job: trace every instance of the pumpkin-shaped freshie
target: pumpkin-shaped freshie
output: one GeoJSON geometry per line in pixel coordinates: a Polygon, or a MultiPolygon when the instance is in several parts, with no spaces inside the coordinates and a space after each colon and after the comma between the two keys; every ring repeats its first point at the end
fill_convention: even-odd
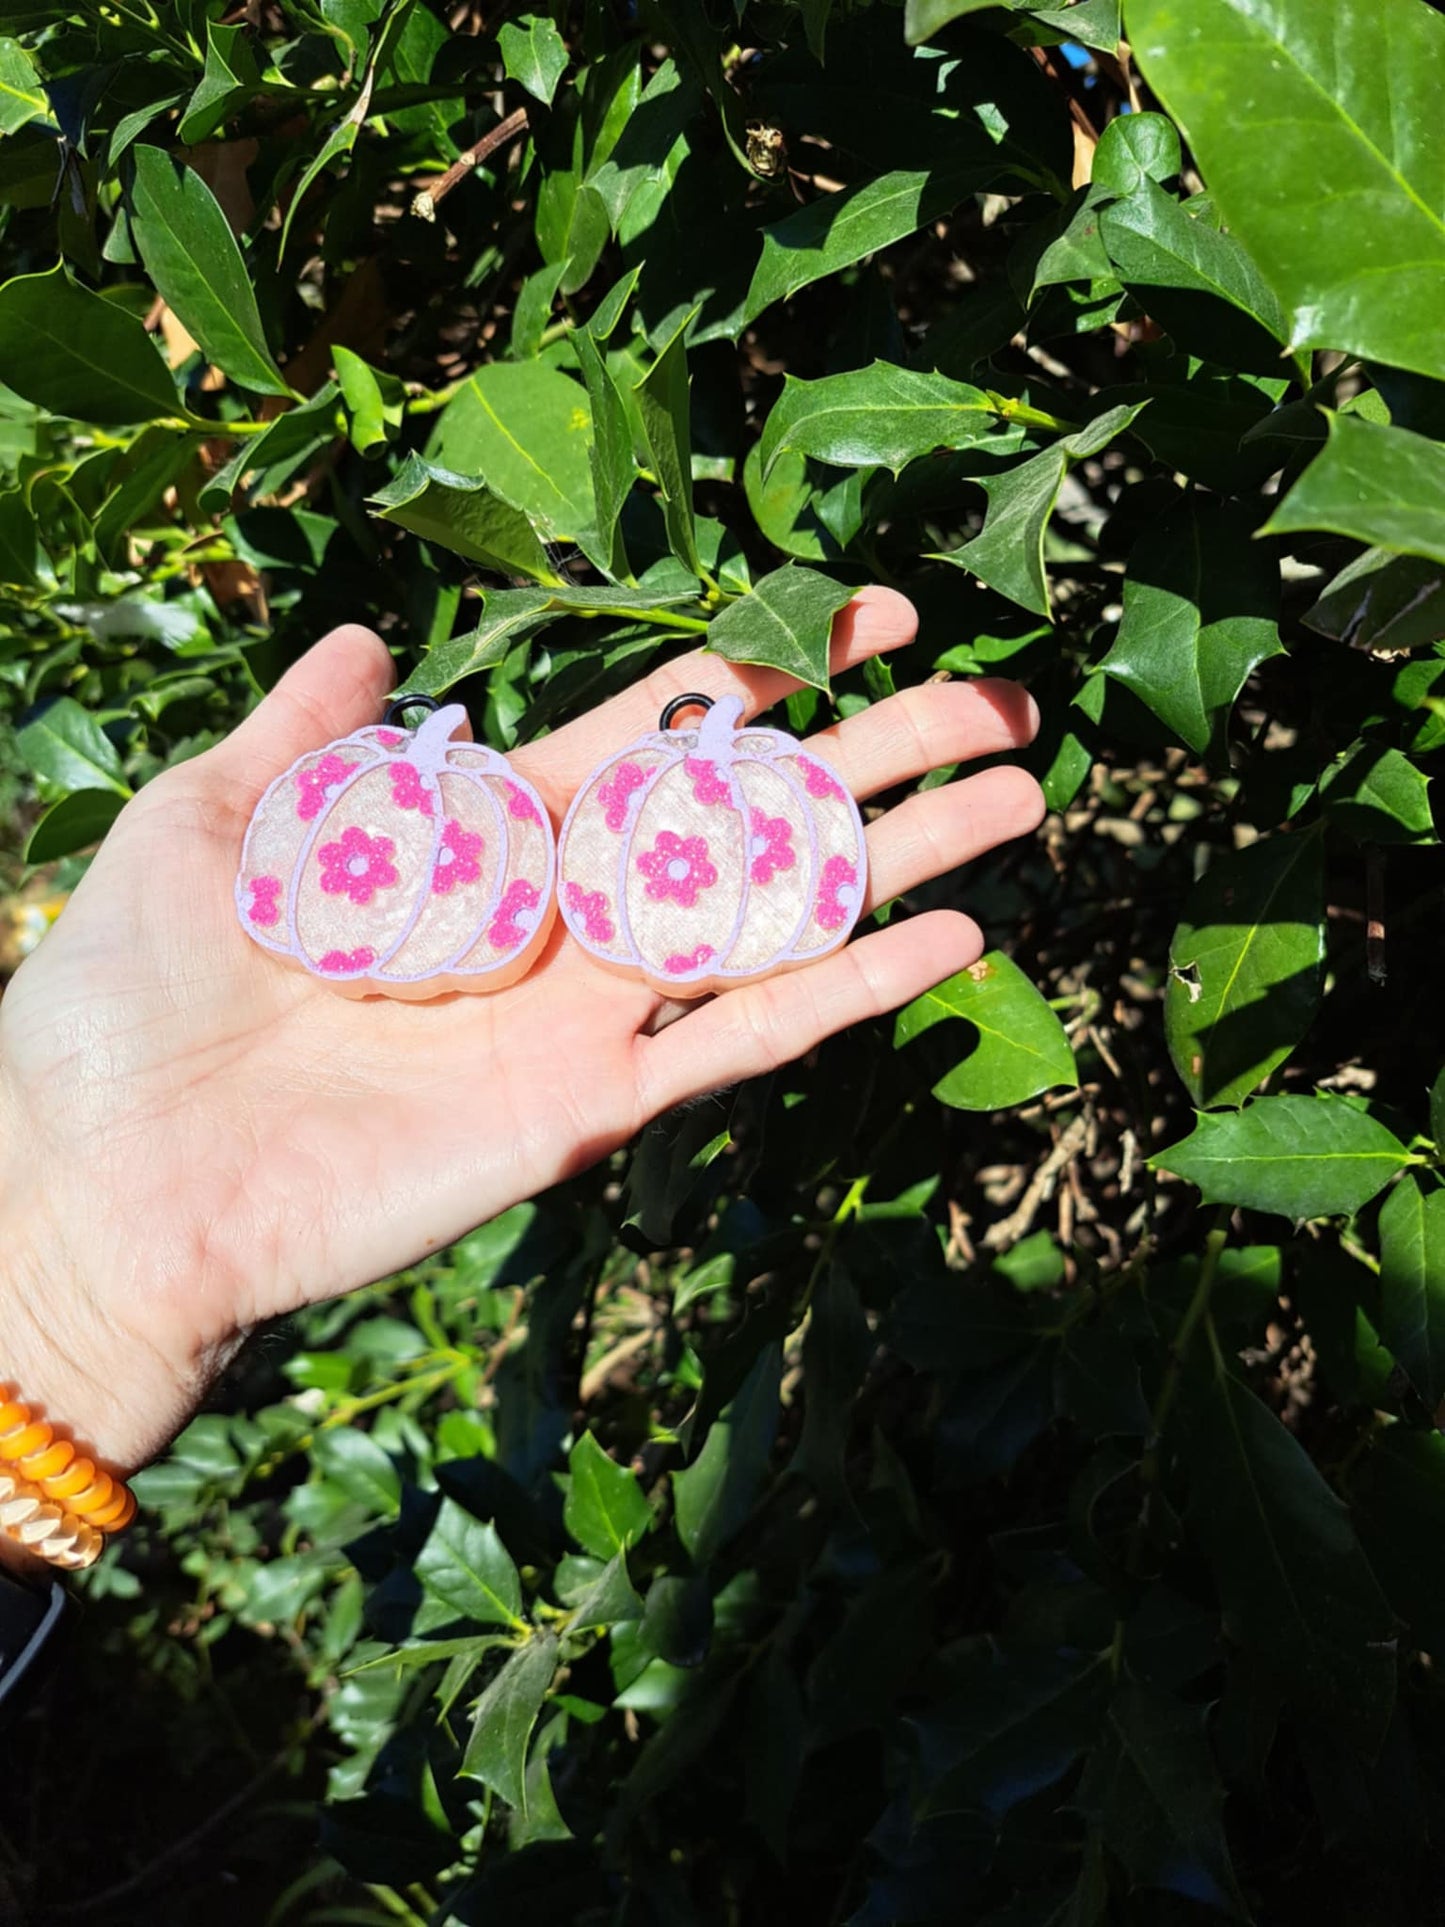
{"type": "Polygon", "coordinates": [[[548,816],[536,792],[513,773],[505,759],[485,746],[453,739],[467,722],[465,709],[414,697],[394,705],[386,724],[366,727],[300,758],[261,796],[246,835],[235,891],[240,924],[258,944],[346,992],[418,1000],[453,990],[493,990],[522,976],[545,940],[555,911],[555,845],[548,816]],[[415,731],[389,725],[392,714],[420,705],[432,711],[415,731]]]}
{"type": "Polygon", "coordinates": [[[570,932],[594,957],[675,996],[689,997],[755,980],[817,959],[844,944],[860,912],[865,894],[866,851],[862,823],[852,796],[828,764],[782,731],[740,724],[743,701],[690,696],[668,704],[657,733],[641,738],[595,772],[575,798],[558,839],[559,904],[570,932]],[[667,725],[688,707],[706,711],[698,726],[673,730],[667,725]]]}

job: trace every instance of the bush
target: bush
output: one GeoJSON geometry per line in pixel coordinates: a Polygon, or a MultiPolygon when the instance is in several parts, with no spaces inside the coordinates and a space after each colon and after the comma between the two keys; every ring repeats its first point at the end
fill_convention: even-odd
{"type": "Polygon", "coordinates": [[[40,921],[134,788],[220,737],[302,646],[341,618],[378,625],[409,688],[457,694],[499,748],[549,729],[695,641],[799,674],[794,729],[939,674],[1020,676],[1040,700],[1047,831],[930,894],[971,908],[1000,947],[896,1020],[651,1128],[628,1155],[483,1228],[446,1255],[270,1339],[142,1484],[150,1522],[90,1587],[89,1682],[56,1704],[126,1785],[104,1855],[77,1869],[66,1760],[25,1815],[8,1789],[15,1904],[151,1919],[163,1885],[182,1913],[270,1921],[1056,1923],[1433,1917],[1445,1729],[1431,1655],[1445,1636],[1445,1210],[1435,833],[1428,785],[1445,739],[1445,438],[1443,22],[1422,0],[1125,0],[1057,4],[863,0],[514,8],[408,0],[108,0],[81,8],[18,0],[0,45],[0,576],[8,760],[46,807],[16,803],[40,921]],[[826,687],[829,612],[866,580],[897,583],[921,611],[913,647],[826,687]],[[137,1734],[165,1722],[186,1785],[158,1812],[137,1734]],[[324,1797],[319,1855],[275,1791],[324,1797]]]}

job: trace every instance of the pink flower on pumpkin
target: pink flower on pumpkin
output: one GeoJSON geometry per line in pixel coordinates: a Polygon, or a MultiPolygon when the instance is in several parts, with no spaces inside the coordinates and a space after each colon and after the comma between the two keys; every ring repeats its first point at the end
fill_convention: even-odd
{"type": "Polygon", "coordinates": [[[825,766],[806,757],[798,756],[798,765],[804,775],[807,792],[811,797],[841,799],[844,793],[839,783],[825,766]]]}
{"type": "Polygon", "coordinates": [[[684,760],[684,771],[693,782],[694,799],[705,805],[724,804],[730,802],[730,788],[728,782],[718,774],[715,763],[709,759],[690,757],[684,760]]]}
{"type": "Polygon", "coordinates": [[[432,889],[435,894],[449,894],[457,885],[476,882],[480,879],[483,839],[480,833],[468,831],[456,819],[448,819],[443,828],[441,846],[433,874],[432,889]]]}
{"type": "Polygon", "coordinates": [[[409,762],[398,762],[390,766],[393,803],[405,810],[415,809],[428,818],[434,815],[434,798],[422,783],[420,773],[415,765],[409,762]]]}
{"type": "Polygon", "coordinates": [[[540,822],[537,808],[531,797],[519,785],[507,780],[505,784],[508,797],[508,812],[514,818],[521,821],[540,822]]]}
{"type": "Polygon", "coordinates": [[[637,857],[638,868],[647,879],[646,894],[655,901],[673,900],[685,909],[695,906],[699,892],[716,884],[718,872],[709,857],[706,839],[700,836],[680,837],[674,832],[665,829],[658,834],[654,848],[637,857]]]}
{"type": "Polygon", "coordinates": [[[249,917],[254,924],[266,927],[274,926],[280,920],[280,904],[281,880],[273,876],[261,876],[251,880],[248,886],[251,894],[249,917]]]}
{"type": "Polygon", "coordinates": [[[585,935],[592,941],[602,945],[611,944],[617,932],[608,914],[608,898],[602,890],[587,892],[575,882],[568,881],[565,888],[565,900],[567,908],[582,925],[585,935]]]}
{"type": "Polygon", "coordinates": [[[338,950],[327,952],[319,959],[318,969],[329,974],[344,974],[360,972],[369,968],[375,962],[375,953],[370,947],[361,946],[348,953],[338,950]]]}
{"type": "Polygon", "coordinates": [[[857,873],[855,866],[841,855],[833,855],[827,861],[823,870],[816,913],[817,922],[825,930],[834,931],[844,926],[853,910],[856,895],[857,873]]]}
{"type": "Polygon", "coordinates": [[[778,871],[794,868],[796,858],[791,839],[793,829],[785,817],[772,818],[756,810],[751,813],[749,823],[750,835],[749,852],[752,858],[750,869],[751,881],[766,885],[778,871]]]}
{"type": "Polygon", "coordinates": [[[312,768],[297,773],[297,814],[300,819],[310,821],[320,814],[337,790],[359,765],[327,752],[312,768]]]}
{"type": "Polygon", "coordinates": [[[535,919],[527,915],[526,924],[521,921],[522,917],[535,910],[540,900],[539,892],[533,884],[518,877],[507,887],[488,930],[489,941],[501,951],[519,947],[535,926],[535,919]]]}
{"type": "Polygon", "coordinates": [[[647,773],[638,765],[629,761],[624,761],[617,765],[610,780],[599,785],[598,800],[604,807],[606,824],[609,829],[619,832],[623,829],[633,793],[645,785],[648,779],[647,773]]]}
{"type": "Polygon", "coordinates": [[[398,873],[392,861],[395,846],[391,839],[381,836],[371,836],[357,825],[347,827],[338,841],[321,846],[319,853],[322,868],[321,889],[330,895],[348,895],[353,903],[363,906],[369,903],[376,891],[394,886],[398,880],[398,873]]]}
{"type": "Polygon", "coordinates": [[[666,974],[677,976],[691,973],[700,968],[714,957],[715,953],[712,947],[706,944],[699,944],[691,954],[670,954],[664,961],[663,968],[666,974]]]}

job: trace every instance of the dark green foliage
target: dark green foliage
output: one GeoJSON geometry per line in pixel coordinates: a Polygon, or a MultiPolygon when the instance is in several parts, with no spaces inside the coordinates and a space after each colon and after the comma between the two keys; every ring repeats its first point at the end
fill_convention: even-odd
{"type": "Polygon", "coordinates": [[[0,578],[5,790],[20,852],[62,891],[133,790],[224,734],[324,626],[365,619],[393,646],[398,686],[457,695],[498,747],[534,738],[696,644],[797,677],[790,726],[813,728],[935,676],[1016,675],[1040,703],[1046,838],[919,894],[976,913],[994,949],[868,1034],[651,1128],[632,1152],[481,1229],[445,1255],[266,1340],[142,1485],[149,1522],[90,1586],[90,1641],[58,1703],[71,1759],[36,1748],[34,1813],[3,1774],[0,1913],[135,1882],[90,1917],[674,1927],[1428,1919],[1438,1907],[1444,1641],[1445,1110],[1432,783],[1445,742],[1442,18],[1416,0],[1005,0],[585,0],[526,11],[403,0],[47,4],[11,7],[0,52],[0,578]],[[920,609],[917,643],[829,686],[830,619],[869,580],[895,582],[920,609]],[[120,1809],[77,1864],[76,1760],[120,1809]],[[163,1800],[135,1756],[166,1747],[163,1800]]]}

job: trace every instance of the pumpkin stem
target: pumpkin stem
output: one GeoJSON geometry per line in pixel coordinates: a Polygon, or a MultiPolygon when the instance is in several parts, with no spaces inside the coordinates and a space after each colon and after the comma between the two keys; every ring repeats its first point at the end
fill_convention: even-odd
{"type": "Polygon", "coordinates": [[[731,695],[719,698],[705,714],[699,727],[697,748],[700,753],[717,761],[730,759],[732,740],[740,725],[745,705],[742,698],[731,695]]]}
{"type": "Polygon", "coordinates": [[[415,732],[406,753],[410,761],[429,767],[439,766],[443,759],[447,747],[468,719],[466,709],[461,704],[450,704],[429,714],[415,732]]]}

